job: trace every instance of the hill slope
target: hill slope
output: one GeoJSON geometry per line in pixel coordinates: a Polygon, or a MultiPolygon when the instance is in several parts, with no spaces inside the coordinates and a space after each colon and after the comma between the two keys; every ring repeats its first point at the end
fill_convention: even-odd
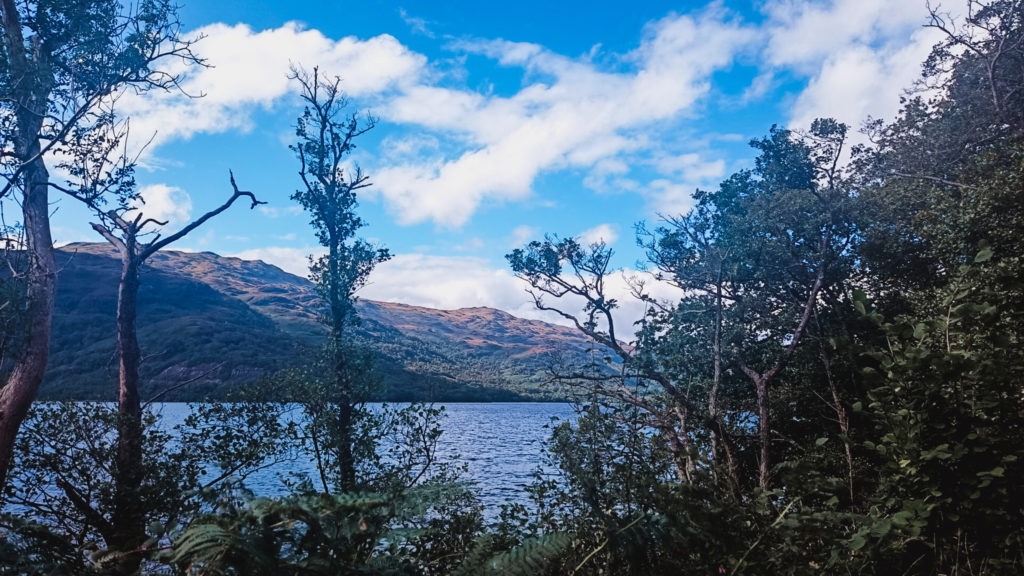
{"type": "MultiPolygon", "coordinates": [[[[215,254],[166,251],[153,255],[143,273],[139,301],[139,333],[145,359],[142,368],[145,398],[190,379],[196,381],[167,396],[173,399],[217,398],[227,387],[244,385],[291,365],[300,364],[323,339],[324,329],[317,321],[318,301],[310,282],[262,262],[222,257],[215,254]]],[[[472,308],[448,311],[364,300],[358,306],[363,321],[356,338],[378,351],[378,373],[382,386],[381,399],[492,400],[564,398],[566,391],[547,384],[544,371],[555,352],[580,357],[590,348],[585,339],[572,329],[538,321],[521,319],[496,309],[472,308]]],[[[51,361],[40,395],[46,398],[112,399],[116,387],[115,318],[117,283],[120,265],[114,250],[105,244],[72,244],[58,251],[60,272],[51,361]]]]}

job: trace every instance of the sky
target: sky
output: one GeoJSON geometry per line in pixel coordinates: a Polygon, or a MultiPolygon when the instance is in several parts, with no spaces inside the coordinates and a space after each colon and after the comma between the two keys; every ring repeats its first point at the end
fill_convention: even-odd
{"type": "MultiPolygon", "coordinates": [[[[231,193],[228,172],[267,204],[251,211],[242,201],[170,248],[264,260],[301,276],[318,247],[307,217],[289,197],[299,185],[297,160],[289,149],[301,103],[288,76],[290,64],[340,77],[352,112],[371,113],[379,123],[359,141],[351,160],[370,176],[373,186],[361,192],[359,214],[368,223],[361,236],[389,248],[394,257],[375,271],[360,297],[447,309],[487,305],[527,317],[538,317],[521,283],[511,276],[503,255],[547,233],[605,242],[616,251],[614,264],[630,275],[642,268],[643,252],[635,243],[635,225],[686,212],[696,188],[712,188],[730,174],[753,164],[749,140],[765,135],[773,124],[805,130],[815,117],[834,117],[857,129],[870,117],[892,119],[938,35],[928,27],[925,0],[787,0],[695,2],[584,2],[290,1],[184,0],[179,14],[184,37],[201,38],[194,47],[209,68],[174,67],[190,97],[174,93],[128,94],[118,102],[120,113],[130,117],[134,146],[148,140],[137,175],[146,215],[169,219],[172,230],[222,203],[231,193]]],[[[88,225],[89,215],[71,200],[55,200],[53,230],[57,243],[102,240],[88,225]]],[[[636,304],[626,304],[622,313],[629,320],[640,313],[636,304]]],[[[612,289],[625,294],[626,282],[619,277],[612,289]]]]}

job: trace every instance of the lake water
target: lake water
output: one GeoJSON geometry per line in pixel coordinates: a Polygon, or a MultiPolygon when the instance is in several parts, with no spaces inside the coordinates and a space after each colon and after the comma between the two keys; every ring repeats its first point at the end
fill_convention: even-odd
{"type": "MultiPolygon", "coordinates": [[[[532,482],[534,473],[542,464],[541,451],[543,443],[550,435],[553,417],[563,421],[576,418],[571,404],[564,403],[445,403],[445,417],[442,423],[444,433],[438,443],[438,454],[443,459],[457,456],[468,466],[466,480],[474,484],[489,518],[496,515],[502,503],[523,499],[526,487],[532,482]]],[[[284,491],[279,476],[300,473],[315,479],[315,468],[312,458],[285,462],[257,472],[246,480],[247,486],[260,496],[276,496],[284,491]]],[[[188,414],[188,404],[166,403],[157,408],[165,426],[172,426],[182,421],[188,414]]]]}

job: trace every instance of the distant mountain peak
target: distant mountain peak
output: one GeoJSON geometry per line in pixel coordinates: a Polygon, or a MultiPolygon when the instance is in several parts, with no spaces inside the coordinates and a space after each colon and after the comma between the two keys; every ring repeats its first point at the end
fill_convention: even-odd
{"type": "MultiPolygon", "coordinates": [[[[139,332],[144,354],[150,356],[142,370],[151,392],[186,377],[203,376],[184,396],[191,398],[220,394],[225,386],[242,385],[299,361],[322,341],[324,329],[317,320],[320,304],[311,282],[265,262],[220,256],[211,252],[166,251],[151,256],[142,274],[139,309],[139,332]]],[[[470,399],[561,398],[567,391],[547,384],[546,368],[553,352],[583,357],[592,346],[572,328],[517,317],[505,311],[481,306],[442,310],[409,304],[360,299],[357,308],[363,323],[357,338],[379,352],[378,371],[387,389],[381,396],[393,399],[470,399]]],[[[114,316],[120,267],[114,247],[104,243],[72,243],[59,248],[58,261],[61,268],[51,361],[42,393],[49,397],[108,398],[117,380],[109,362],[114,349],[114,316]]]]}

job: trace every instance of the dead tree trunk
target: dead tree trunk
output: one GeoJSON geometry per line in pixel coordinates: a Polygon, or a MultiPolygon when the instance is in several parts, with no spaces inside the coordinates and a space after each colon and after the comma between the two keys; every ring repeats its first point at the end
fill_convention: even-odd
{"type": "Polygon", "coordinates": [[[119,359],[118,418],[117,451],[114,465],[115,485],[115,497],[111,523],[113,528],[112,541],[107,543],[110,547],[124,552],[114,569],[113,573],[128,575],[137,571],[142,556],[132,553],[141,548],[146,540],[145,527],[146,520],[140,492],[143,481],[143,432],[141,402],[139,390],[139,371],[141,356],[136,329],[139,262],[136,255],[134,238],[127,238],[121,255],[122,267],[118,296],[117,321],[117,351],[119,359]]]}
{"type": "Polygon", "coordinates": [[[146,260],[157,251],[182,238],[211,218],[227,209],[241,196],[250,197],[252,209],[261,203],[251,192],[239,191],[232,174],[231,181],[234,193],[224,204],[192,222],[173,235],[163,239],[158,235],[151,242],[139,245],[138,238],[148,224],[166,225],[166,223],[144,218],[140,212],[134,219],[126,219],[115,211],[101,212],[96,204],[79,197],[101,217],[102,223],[94,223],[92,227],[119,251],[122,264],[117,307],[117,350],[119,365],[117,450],[114,465],[115,495],[107,546],[122,553],[110,571],[119,576],[137,573],[143,557],[143,546],[145,542],[146,509],[141,497],[141,490],[144,479],[142,406],[139,386],[142,357],[137,332],[137,304],[140,285],[139,273],[146,260]]]}

